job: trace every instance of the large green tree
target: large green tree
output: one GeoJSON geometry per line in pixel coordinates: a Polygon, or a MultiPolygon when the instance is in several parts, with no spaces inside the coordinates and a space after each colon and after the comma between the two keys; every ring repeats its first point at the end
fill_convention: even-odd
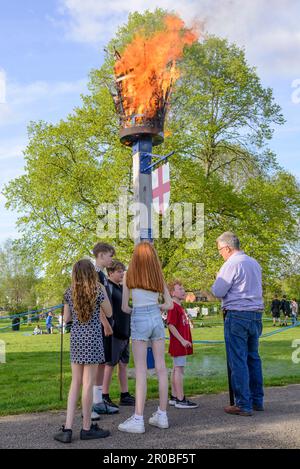
{"type": "Polygon", "coordinates": [[[37,288],[40,282],[37,270],[30,261],[24,261],[18,249],[13,244],[12,240],[7,240],[0,250],[0,306],[8,312],[17,313],[39,305],[39,300],[37,292],[37,288]]]}
{"type": "MultiPolygon", "coordinates": [[[[162,154],[173,149],[176,153],[171,160],[171,202],[205,203],[205,242],[203,248],[194,251],[186,250],[186,239],[160,239],[156,242],[167,277],[181,276],[189,288],[208,289],[221,262],[215,248],[215,239],[222,232],[230,229],[236,231],[248,253],[257,257],[264,267],[266,281],[277,275],[281,260],[297,238],[297,220],[299,216],[299,185],[293,176],[280,168],[268,146],[275,126],[284,122],[279,106],[275,103],[271,89],[263,87],[255,69],[248,65],[243,50],[225,40],[214,37],[207,37],[186,50],[180,64],[181,76],[175,87],[166,126],[169,135],[159,150],[162,154]]],[[[101,203],[117,201],[120,193],[132,194],[132,164],[131,151],[119,143],[119,122],[111,95],[113,87],[113,53],[116,48],[120,53],[140,27],[146,35],[163,27],[164,9],[153,12],[131,14],[126,25],[122,26],[108,46],[105,60],[101,68],[91,71],[88,95],[82,97],[82,105],[69,116],[55,125],[44,122],[31,123],[28,130],[29,143],[25,152],[26,167],[24,175],[10,182],[5,189],[8,207],[24,213],[18,223],[23,235],[19,245],[45,272],[44,290],[56,293],[58,299],[67,283],[71,265],[79,257],[90,254],[91,247],[98,239],[96,232],[99,219],[97,208],[101,203]]],[[[131,240],[111,239],[117,247],[118,257],[128,261],[133,245],[131,240]]]]}

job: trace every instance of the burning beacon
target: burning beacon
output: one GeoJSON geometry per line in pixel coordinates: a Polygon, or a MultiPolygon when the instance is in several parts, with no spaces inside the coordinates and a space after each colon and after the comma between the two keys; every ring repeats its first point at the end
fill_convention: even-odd
{"type": "Polygon", "coordinates": [[[183,56],[184,48],[193,44],[198,39],[198,35],[193,31],[186,28],[183,21],[176,15],[165,15],[163,28],[149,35],[142,31],[136,33],[132,40],[121,53],[115,52],[115,63],[114,67],[115,83],[115,90],[113,97],[120,122],[120,141],[125,145],[133,148],[133,174],[135,202],[142,205],[148,209],[148,213],[143,215],[137,213],[136,222],[136,242],[145,239],[152,240],[151,205],[152,201],[151,170],[170,155],[152,164],[152,147],[161,144],[164,140],[164,125],[173,86],[180,75],[177,63],[183,56]]]}

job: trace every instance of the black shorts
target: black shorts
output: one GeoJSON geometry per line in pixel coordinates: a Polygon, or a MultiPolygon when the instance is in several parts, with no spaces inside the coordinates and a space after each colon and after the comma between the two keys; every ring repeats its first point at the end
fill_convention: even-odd
{"type": "Polygon", "coordinates": [[[272,313],[272,317],[274,318],[278,318],[279,320],[280,316],[280,312],[275,311],[273,312],[272,313]]]}
{"type": "Polygon", "coordinates": [[[111,356],[110,360],[109,360],[105,363],[110,366],[116,366],[120,361],[124,364],[128,364],[130,355],[129,348],[129,339],[125,340],[121,340],[113,336],[111,338],[111,356]]]}
{"type": "Polygon", "coordinates": [[[112,336],[107,336],[107,338],[104,334],[104,330],[103,332],[103,342],[104,350],[105,362],[109,361],[111,360],[112,346],[112,336]]]}
{"type": "MultiPolygon", "coordinates": [[[[112,336],[105,336],[104,332],[104,328],[102,324],[102,330],[103,344],[104,348],[105,362],[107,362],[111,361],[112,357],[112,336]]],[[[113,327],[113,322],[112,317],[108,318],[107,319],[111,327],[113,327]]]]}

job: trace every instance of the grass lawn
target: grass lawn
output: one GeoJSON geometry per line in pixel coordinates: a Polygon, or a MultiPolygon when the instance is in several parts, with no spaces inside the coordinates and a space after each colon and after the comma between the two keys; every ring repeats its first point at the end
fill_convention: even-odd
{"type": "MultiPolygon", "coordinates": [[[[6,364],[0,364],[0,415],[14,414],[26,412],[41,411],[65,408],[67,395],[71,377],[69,361],[69,334],[64,336],[64,380],[63,401],[59,401],[60,353],[60,335],[56,333],[52,335],[32,336],[33,327],[24,325],[19,332],[13,332],[9,329],[0,332],[0,340],[4,341],[6,346],[6,364]]],[[[185,380],[185,389],[188,396],[204,393],[215,393],[226,390],[227,383],[224,344],[195,344],[193,357],[189,357],[185,380]]],[[[300,338],[300,327],[296,327],[270,337],[261,339],[260,349],[263,362],[265,381],[265,385],[284,385],[292,383],[300,383],[300,364],[292,363],[292,341],[300,338]]],[[[203,324],[220,323],[209,327],[193,328],[193,340],[223,340],[223,327],[218,319],[206,319],[203,324]]],[[[156,397],[158,388],[156,377],[150,377],[148,381],[148,397],[156,397]]],[[[118,397],[118,383],[115,375],[110,393],[113,399],[118,397]]],[[[264,333],[274,331],[270,321],[264,321],[264,333]]],[[[135,382],[133,378],[129,378],[130,391],[134,393],[135,382]]],[[[170,358],[167,354],[167,366],[171,369],[172,363],[170,358]]],[[[129,366],[133,367],[132,357],[129,366]]],[[[1,320],[1,328],[5,325],[1,320]]]]}

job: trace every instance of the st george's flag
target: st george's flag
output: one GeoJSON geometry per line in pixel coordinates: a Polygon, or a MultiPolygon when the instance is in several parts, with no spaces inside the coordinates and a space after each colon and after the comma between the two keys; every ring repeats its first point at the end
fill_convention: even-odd
{"type": "Polygon", "coordinates": [[[169,205],[170,199],[170,170],[169,163],[159,166],[156,170],[152,172],[152,188],[153,206],[155,211],[163,215],[166,211],[169,205]]]}

